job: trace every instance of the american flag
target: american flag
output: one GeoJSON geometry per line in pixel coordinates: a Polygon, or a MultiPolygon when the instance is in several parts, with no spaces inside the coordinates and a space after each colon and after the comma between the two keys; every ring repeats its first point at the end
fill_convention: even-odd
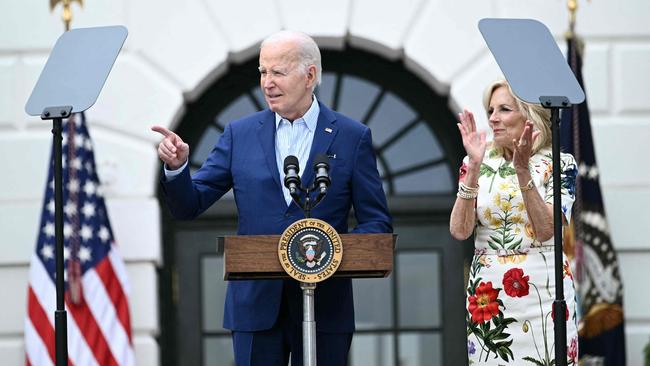
{"type": "MultiPolygon", "coordinates": [[[[128,281],[124,264],[116,248],[95,165],[92,145],[83,114],[78,114],[63,122],[63,187],[65,286],[65,301],[67,316],[68,354],[68,365],[135,365],[128,301],[128,281]]],[[[50,166],[36,248],[31,260],[29,279],[27,317],[25,323],[26,365],[52,365],[56,364],[55,345],[54,312],[56,308],[55,261],[54,187],[53,162],[50,166]]]]}

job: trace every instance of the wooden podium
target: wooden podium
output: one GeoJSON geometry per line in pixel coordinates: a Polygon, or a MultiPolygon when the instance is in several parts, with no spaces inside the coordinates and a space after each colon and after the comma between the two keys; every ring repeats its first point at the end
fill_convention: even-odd
{"type": "MultiPolygon", "coordinates": [[[[291,278],[281,266],[278,257],[278,243],[281,235],[253,235],[251,236],[226,236],[217,238],[217,249],[224,259],[224,280],[286,279],[291,278]]],[[[343,246],[343,256],[341,264],[333,277],[360,278],[379,278],[388,277],[392,271],[393,265],[393,255],[397,234],[340,234],[343,246]]]]}
{"type": "MultiPolygon", "coordinates": [[[[224,259],[224,280],[230,280],[293,279],[282,266],[278,254],[281,235],[259,235],[257,236],[229,236],[217,238],[217,249],[224,259]]],[[[330,277],[365,278],[379,278],[388,277],[392,271],[393,265],[393,253],[396,241],[397,234],[339,234],[342,248],[342,256],[338,269],[330,277]]],[[[303,293],[303,364],[307,366],[316,366],[316,328],[314,308],[314,293],[317,283],[299,282],[303,293]]]]}

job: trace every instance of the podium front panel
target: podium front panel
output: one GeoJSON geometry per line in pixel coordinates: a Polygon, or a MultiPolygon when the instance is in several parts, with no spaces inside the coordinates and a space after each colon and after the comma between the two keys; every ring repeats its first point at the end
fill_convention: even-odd
{"type": "MultiPolygon", "coordinates": [[[[223,253],[224,259],[224,280],[285,279],[290,279],[279,263],[277,251],[280,235],[254,235],[252,236],[232,236],[220,237],[217,241],[218,251],[223,253]]],[[[343,258],[340,267],[333,277],[358,278],[380,278],[389,276],[393,268],[393,253],[397,235],[391,234],[341,234],[343,245],[343,258]]]]}

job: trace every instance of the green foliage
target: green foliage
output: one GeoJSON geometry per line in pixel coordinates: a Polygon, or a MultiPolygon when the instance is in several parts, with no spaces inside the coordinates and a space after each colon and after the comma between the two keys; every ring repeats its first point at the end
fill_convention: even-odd
{"type": "Polygon", "coordinates": [[[650,340],[646,346],[645,345],[644,352],[645,356],[645,360],[644,362],[645,366],[650,366],[650,340]]]}

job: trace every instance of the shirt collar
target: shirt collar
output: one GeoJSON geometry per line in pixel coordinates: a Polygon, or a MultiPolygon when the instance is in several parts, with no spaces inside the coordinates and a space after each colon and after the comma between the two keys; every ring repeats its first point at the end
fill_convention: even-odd
{"type": "MultiPolygon", "coordinates": [[[[320,108],[317,99],[315,95],[312,95],[312,102],[310,107],[305,114],[301,117],[294,121],[299,121],[300,119],[304,120],[307,127],[311,132],[315,131],[317,125],[318,117],[320,112],[320,108]]],[[[277,113],[275,113],[275,122],[276,130],[282,120],[288,121],[282,117],[277,113]]]]}

